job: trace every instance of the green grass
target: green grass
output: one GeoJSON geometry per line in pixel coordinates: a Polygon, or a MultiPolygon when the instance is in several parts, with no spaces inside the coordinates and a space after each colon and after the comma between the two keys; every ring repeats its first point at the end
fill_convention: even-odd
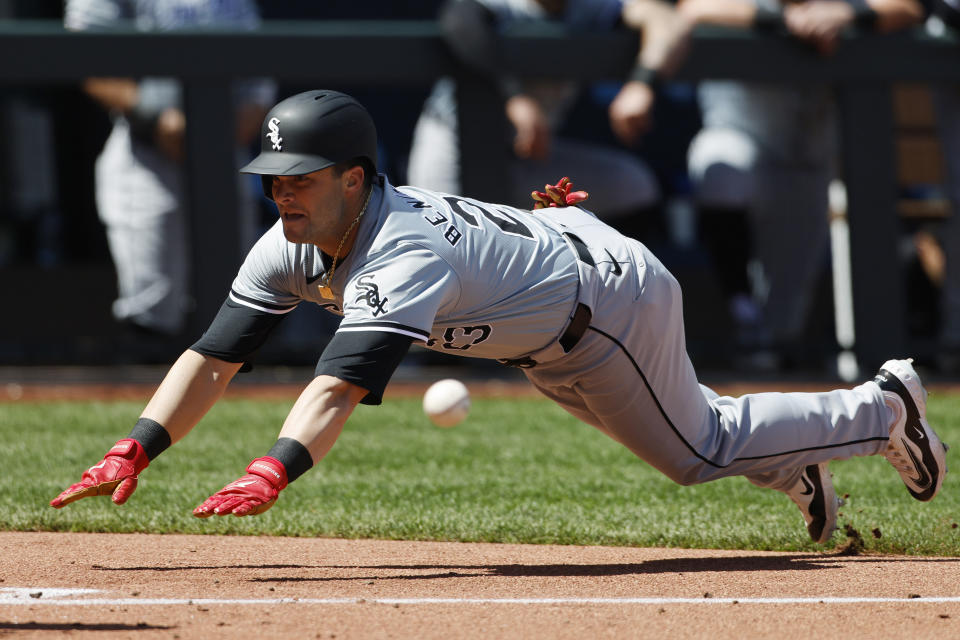
{"type": "MultiPolygon", "coordinates": [[[[6,444],[0,451],[0,530],[147,532],[272,535],[779,550],[824,549],[808,541],[798,510],[783,494],[753,487],[744,478],[730,478],[692,487],[678,486],[590,427],[583,425],[544,399],[477,399],[468,421],[452,429],[439,429],[426,422],[417,399],[388,401],[381,407],[359,407],[329,457],[286,489],[273,509],[258,517],[197,520],[190,511],[213,492],[242,474],[247,462],[271,448],[290,402],[223,400],[189,436],[155,460],[141,476],[139,488],[127,504],[117,508],[105,498],[86,499],[56,511],[46,503],[101,457],[115,440],[126,435],[142,409],[142,403],[0,404],[0,436],[6,444]]],[[[949,474],[939,497],[926,505],[910,498],[897,475],[882,458],[873,457],[832,463],[838,492],[850,494],[840,522],[860,531],[867,551],[960,556],[960,515],[954,480],[949,474]]],[[[929,416],[945,441],[960,444],[960,396],[938,395],[930,397],[929,416]]],[[[833,543],[842,544],[846,537],[838,532],[833,543]]],[[[951,451],[950,466],[960,468],[951,451]]]]}

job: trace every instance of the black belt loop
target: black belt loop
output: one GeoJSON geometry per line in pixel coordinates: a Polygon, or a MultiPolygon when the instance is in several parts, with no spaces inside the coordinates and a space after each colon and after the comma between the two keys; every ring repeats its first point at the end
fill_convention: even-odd
{"type": "Polygon", "coordinates": [[[589,307],[582,303],[578,303],[577,308],[567,328],[559,340],[559,344],[563,349],[565,353],[569,353],[577,344],[583,336],[589,326],[592,317],[592,313],[589,307]]]}
{"type": "MultiPolygon", "coordinates": [[[[589,307],[582,303],[578,303],[572,318],[566,330],[558,341],[565,353],[569,353],[581,339],[589,325],[592,318],[592,313],[589,307]]],[[[569,231],[562,234],[567,237],[573,246],[580,261],[595,268],[596,265],[586,245],[580,237],[569,231]]]]}
{"type": "MultiPolygon", "coordinates": [[[[580,341],[589,326],[592,316],[589,306],[579,302],[570,322],[558,341],[565,354],[569,353],[580,341]]],[[[538,363],[528,356],[523,358],[511,359],[499,359],[500,363],[508,366],[520,368],[534,368],[538,363]]]]}

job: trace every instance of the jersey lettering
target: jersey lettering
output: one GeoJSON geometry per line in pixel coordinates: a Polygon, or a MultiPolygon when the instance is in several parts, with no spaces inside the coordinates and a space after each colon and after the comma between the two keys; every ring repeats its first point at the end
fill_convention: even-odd
{"type": "Polygon", "coordinates": [[[444,332],[444,341],[441,346],[445,349],[456,350],[466,350],[477,344],[487,340],[491,332],[491,328],[488,324],[475,326],[458,328],[447,328],[444,332]],[[465,343],[461,342],[461,338],[471,341],[465,343]]]}
{"type": "Polygon", "coordinates": [[[436,210],[436,215],[433,217],[424,216],[424,219],[430,224],[435,227],[440,225],[448,221],[448,218],[440,212],[436,210]]]}
{"type": "Polygon", "coordinates": [[[529,228],[511,216],[501,208],[497,208],[495,213],[484,210],[486,217],[497,226],[506,234],[529,238],[534,237],[529,228]]]}
{"type": "MultiPolygon", "coordinates": [[[[492,327],[489,325],[477,325],[465,327],[449,327],[444,330],[441,348],[449,350],[468,350],[473,346],[482,342],[488,339],[492,332],[492,327]]],[[[439,339],[431,337],[426,343],[426,347],[434,347],[437,343],[439,339]]]]}
{"type": "Polygon", "coordinates": [[[444,200],[450,207],[453,213],[475,228],[480,228],[480,222],[474,214],[465,209],[463,205],[476,210],[506,234],[533,239],[534,235],[528,227],[512,216],[503,207],[498,207],[495,213],[482,206],[464,199],[453,196],[444,196],[444,200]]]}
{"type": "Polygon", "coordinates": [[[450,225],[444,234],[444,238],[454,247],[459,242],[462,237],[462,233],[452,225],[450,225]]]}
{"type": "Polygon", "coordinates": [[[414,208],[432,208],[432,206],[420,200],[398,190],[394,187],[393,192],[403,199],[414,208]]]}
{"type": "Polygon", "coordinates": [[[480,223],[477,217],[472,213],[465,209],[462,205],[466,205],[471,208],[482,210],[474,204],[454,196],[444,196],[444,199],[450,207],[453,213],[460,217],[466,222],[473,227],[480,228],[480,223]]]}
{"type": "MultiPolygon", "coordinates": [[[[462,237],[462,233],[452,224],[445,229],[443,236],[448,241],[451,246],[456,246],[462,237]]],[[[449,218],[438,211],[434,217],[424,216],[424,219],[433,226],[437,227],[449,221],[449,218]]]]}

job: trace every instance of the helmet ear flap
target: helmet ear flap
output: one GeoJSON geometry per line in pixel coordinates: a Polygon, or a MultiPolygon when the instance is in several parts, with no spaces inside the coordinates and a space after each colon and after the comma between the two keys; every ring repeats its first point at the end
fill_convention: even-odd
{"type": "Polygon", "coordinates": [[[261,179],[263,191],[266,198],[272,201],[273,200],[272,189],[273,175],[260,175],[261,179]]]}

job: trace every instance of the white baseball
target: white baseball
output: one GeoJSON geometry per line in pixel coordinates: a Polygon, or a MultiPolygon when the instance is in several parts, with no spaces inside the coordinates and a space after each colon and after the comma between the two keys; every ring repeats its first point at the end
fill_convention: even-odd
{"type": "Polygon", "coordinates": [[[439,427],[452,427],[461,422],[467,415],[471,406],[471,402],[468,389],[463,383],[455,379],[443,379],[432,384],[425,393],[423,399],[423,410],[432,422],[439,427]]]}

